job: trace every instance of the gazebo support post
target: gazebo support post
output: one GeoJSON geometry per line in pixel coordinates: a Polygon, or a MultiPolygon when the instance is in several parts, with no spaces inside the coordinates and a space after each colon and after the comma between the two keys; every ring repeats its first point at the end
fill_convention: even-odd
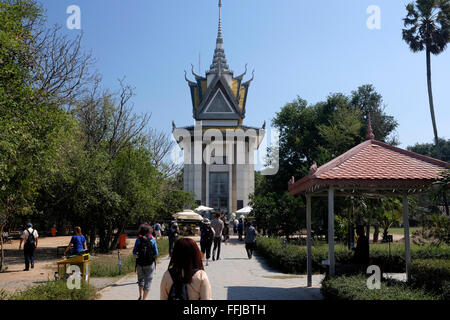
{"type": "Polygon", "coordinates": [[[312,251],[311,246],[312,242],[311,235],[311,195],[306,195],[306,199],[307,203],[306,208],[306,214],[307,236],[307,287],[311,287],[312,285],[312,251]]]}
{"type": "Polygon", "coordinates": [[[335,273],[335,265],[334,242],[334,188],[330,187],[328,193],[328,253],[329,271],[329,275],[334,277],[335,273]]]}
{"type": "Polygon", "coordinates": [[[407,281],[411,280],[410,279],[411,256],[410,245],[409,221],[408,204],[408,195],[404,193],[403,198],[403,221],[404,231],[405,249],[405,253],[406,271],[407,281]]]}

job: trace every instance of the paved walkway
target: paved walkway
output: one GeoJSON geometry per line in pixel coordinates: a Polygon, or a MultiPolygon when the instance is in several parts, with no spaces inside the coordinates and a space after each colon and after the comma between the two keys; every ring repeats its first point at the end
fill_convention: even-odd
{"type": "MultiPolygon", "coordinates": [[[[227,245],[222,244],[221,260],[209,263],[205,268],[210,280],[212,289],[212,296],[214,300],[315,300],[322,299],[320,292],[320,282],[324,276],[318,275],[313,275],[313,288],[306,288],[306,276],[298,275],[292,275],[280,273],[267,266],[264,260],[256,255],[250,261],[247,257],[243,243],[238,242],[236,237],[232,236],[231,243],[227,245]]],[[[137,277],[135,273],[123,278],[113,285],[104,289],[100,293],[100,300],[136,300],[138,296],[137,277]]],[[[150,300],[159,300],[159,288],[163,274],[167,269],[170,258],[166,257],[161,259],[156,269],[149,296],[150,300]]]]}

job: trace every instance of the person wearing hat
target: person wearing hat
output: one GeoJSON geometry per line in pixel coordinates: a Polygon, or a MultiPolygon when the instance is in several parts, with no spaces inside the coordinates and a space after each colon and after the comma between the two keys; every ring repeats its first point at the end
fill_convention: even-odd
{"type": "Polygon", "coordinates": [[[214,237],[215,237],[215,232],[213,228],[211,227],[211,223],[209,219],[204,217],[203,222],[203,223],[200,229],[200,244],[201,250],[203,257],[204,260],[206,254],[206,266],[210,265],[209,264],[209,260],[211,255],[211,249],[214,237]]]}
{"type": "Polygon", "coordinates": [[[39,236],[37,230],[33,229],[33,225],[30,223],[27,224],[27,229],[23,231],[20,241],[19,248],[21,251],[22,243],[25,242],[24,246],[25,268],[23,271],[29,271],[30,266],[31,264],[31,268],[34,268],[34,252],[38,245],[38,238],[39,236]]]}
{"type": "Polygon", "coordinates": [[[175,242],[178,240],[178,235],[180,231],[179,228],[176,217],[174,220],[170,222],[169,227],[168,233],[169,245],[169,256],[172,256],[173,247],[175,242]]]}

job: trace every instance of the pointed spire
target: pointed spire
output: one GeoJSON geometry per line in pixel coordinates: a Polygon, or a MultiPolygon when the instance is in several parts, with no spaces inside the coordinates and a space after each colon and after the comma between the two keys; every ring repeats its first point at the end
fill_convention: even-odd
{"type": "Polygon", "coordinates": [[[222,27],[221,14],[222,2],[223,1],[219,0],[219,19],[218,34],[218,38],[222,38],[222,27]]]}
{"type": "Polygon", "coordinates": [[[218,5],[219,9],[219,13],[218,32],[216,43],[216,47],[214,53],[213,62],[208,73],[215,73],[230,72],[226,59],[223,44],[222,21],[221,16],[222,0],[220,0],[218,5]]]}
{"type": "Polygon", "coordinates": [[[374,135],[371,123],[371,119],[370,114],[369,112],[368,119],[368,126],[367,139],[369,140],[373,140],[375,137],[375,135],[374,135]]]}

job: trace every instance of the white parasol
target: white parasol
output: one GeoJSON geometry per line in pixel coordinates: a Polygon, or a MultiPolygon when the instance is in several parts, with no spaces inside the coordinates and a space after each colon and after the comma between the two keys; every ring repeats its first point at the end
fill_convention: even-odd
{"type": "Polygon", "coordinates": [[[194,220],[199,221],[203,220],[203,217],[200,215],[191,210],[184,210],[186,211],[176,213],[172,215],[174,219],[175,218],[176,218],[180,220],[194,220]]]}
{"type": "Polygon", "coordinates": [[[197,212],[202,212],[213,211],[214,209],[212,208],[201,205],[201,206],[198,207],[194,210],[197,212]]]}
{"type": "Polygon", "coordinates": [[[236,214],[246,215],[250,213],[253,210],[252,207],[247,206],[243,208],[237,211],[236,210],[236,214]]]}

